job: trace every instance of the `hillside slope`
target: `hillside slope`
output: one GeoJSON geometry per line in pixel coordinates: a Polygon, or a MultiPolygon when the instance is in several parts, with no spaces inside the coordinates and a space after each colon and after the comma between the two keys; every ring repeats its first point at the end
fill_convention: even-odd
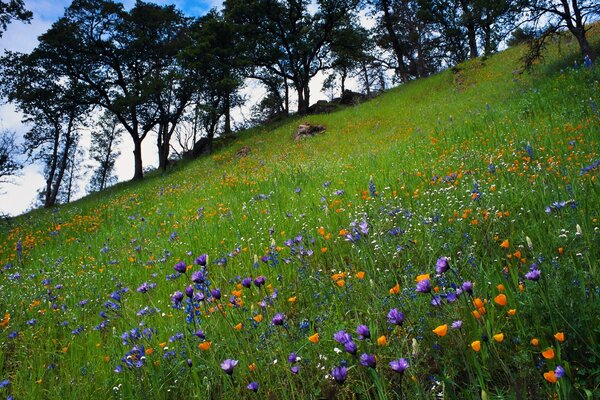
{"type": "Polygon", "coordinates": [[[502,398],[543,398],[555,392],[560,398],[599,397],[600,283],[600,193],[598,179],[600,157],[600,68],[572,68],[577,44],[563,36],[531,75],[515,72],[524,48],[512,48],[486,60],[477,59],[431,77],[396,88],[367,103],[331,114],[293,119],[277,127],[266,126],[240,134],[237,140],[209,157],[179,166],[175,171],[134,184],[125,184],[54,210],[38,210],[2,224],[0,238],[0,395],[17,398],[182,398],[193,394],[200,398],[433,398],[502,398]],[[301,121],[326,125],[326,133],[294,143],[293,131],[301,121]],[[248,156],[235,156],[241,147],[249,147],[248,156]]]}

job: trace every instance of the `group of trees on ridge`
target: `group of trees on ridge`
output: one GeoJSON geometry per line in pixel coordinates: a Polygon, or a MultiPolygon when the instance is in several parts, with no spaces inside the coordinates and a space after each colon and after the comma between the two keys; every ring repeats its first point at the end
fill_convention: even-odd
{"type": "MultiPolygon", "coordinates": [[[[97,163],[88,190],[100,190],[115,182],[114,167],[121,135],[129,136],[134,149],[134,180],[143,178],[142,142],[149,137],[155,138],[160,170],[166,170],[172,153],[198,155],[210,152],[214,137],[233,133],[231,111],[246,102],[240,91],[248,80],[259,82],[268,92],[254,108],[255,120],[290,113],[295,98],[299,115],[309,112],[311,80],[320,73],[327,75],[326,84],[345,90],[348,79],[355,78],[367,94],[383,87],[387,74],[392,71],[395,83],[404,83],[466,60],[490,54],[518,27],[527,26],[531,37],[542,37],[565,27],[576,39],[583,55],[594,58],[586,33],[589,21],[600,14],[600,3],[591,0],[225,0],[220,11],[212,10],[202,17],[189,17],[172,5],[162,6],[138,0],[130,10],[114,0],[74,0],[64,13],[39,40],[37,47],[30,53],[7,52],[0,58],[0,94],[16,105],[29,129],[24,136],[23,152],[29,161],[42,162],[46,184],[40,192],[44,207],[70,200],[82,158],[80,140],[82,129],[92,130],[92,143],[88,155],[97,163]],[[365,18],[373,22],[370,30],[362,26],[365,18]]],[[[0,183],[19,171],[14,136],[4,132],[0,142],[0,183]]],[[[0,37],[12,20],[28,21],[33,17],[21,0],[0,0],[0,37]]]]}

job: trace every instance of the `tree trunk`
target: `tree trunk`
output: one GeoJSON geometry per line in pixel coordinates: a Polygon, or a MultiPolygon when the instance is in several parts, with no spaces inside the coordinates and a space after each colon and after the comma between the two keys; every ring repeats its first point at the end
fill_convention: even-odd
{"type": "Polygon", "coordinates": [[[287,78],[284,78],[284,84],[285,96],[285,100],[284,107],[285,107],[284,111],[286,115],[289,115],[289,86],[287,80],[287,78]]]}
{"type": "Polygon", "coordinates": [[[365,61],[362,65],[362,70],[364,81],[365,89],[367,96],[370,96],[371,92],[369,76],[367,65],[367,64],[365,61]]]}
{"type": "Polygon", "coordinates": [[[297,94],[298,92],[298,114],[303,115],[308,113],[309,105],[309,89],[307,85],[298,85],[297,94]]]}
{"type": "Polygon", "coordinates": [[[470,59],[474,59],[478,57],[478,52],[476,36],[476,30],[475,23],[472,21],[468,21],[466,25],[468,38],[468,42],[470,51],[470,59]]]}
{"type": "Polygon", "coordinates": [[[231,125],[231,110],[230,97],[230,93],[227,93],[224,98],[224,134],[227,135],[231,133],[232,132],[231,125]]]}
{"type": "Polygon", "coordinates": [[[143,169],[141,141],[139,138],[134,138],[134,148],[133,152],[134,158],[134,175],[132,180],[139,180],[143,179],[143,169]]]}
{"type": "Polygon", "coordinates": [[[404,51],[402,47],[394,29],[391,12],[389,6],[389,2],[386,0],[381,0],[381,6],[382,8],[385,27],[391,42],[395,57],[397,61],[396,74],[400,76],[402,82],[404,83],[408,82],[409,78],[404,61],[404,51]]]}

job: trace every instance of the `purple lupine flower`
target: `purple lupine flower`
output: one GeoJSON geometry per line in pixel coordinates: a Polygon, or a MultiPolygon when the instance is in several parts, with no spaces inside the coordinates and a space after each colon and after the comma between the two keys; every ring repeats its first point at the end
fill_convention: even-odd
{"type": "Polygon", "coordinates": [[[358,339],[361,340],[368,339],[371,337],[369,328],[365,325],[359,325],[356,330],[356,332],[359,336],[358,339]]]}
{"type": "Polygon", "coordinates": [[[297,362],[298,358],[296,353],[294,352],[292,352],[288,357],[288,361],[289,363],[293,363],[297,362]]]}
{"type": "Polygon", "coordinates": [[[266,264],[266,262],[267,264],[270,258],[269,255],[265,255],[261,257],[261,261],[266,264]]]}
{"type": "Polygon", "coordinates": [[[248,288],[250,288],[252,283],[252,279],[251,277],[247,277],[243,279],[241,283],[243,287],[248,288]]]}
{"type": "Polygon", "coordinates": [[[272,319],[272,324],[278,326],[284,325],[283,324],[285,318],[285,315],[282,313],[277,313],[272,319]]]}
{"type": "Polygon", "coordinates": [[[204,266],[206,266],[207,262],[207,258],[208,258],[207,254],[203,254],[201,255],[195,259],[194,263],[197,265],[204,266]]]}
{"type": "Polygon", "coordinates": [[[187,359],[187,364],[190,369],[193,365],[193,363],[192,359],[187,359]]]}
{"type": "Polygon", "coordinates": [[[191,278],[194,283],[199,284],[204,283],[205,281],[205,277],[203,272],[201,271],[194,271],[191,278]]]}
{"type": "Polygon", "coordinates": [[[420,293],[429,293],[431,290],[431,284],[429,279],[425,279],[418,282],[415,290],[420,293]]]}
{"type": "Polygon", "coordinates": [[[402,324],[404,320],[404,314],[397,309],[395,308],[389,311],[387,316],[388,320],[389,323],[395,325],[402,325],[402,324]]]}
{"type": "Polygon", "coordinates": [[[465,281],[462,285],[462,290],[467,293],[472,294],[473,290],[473,283],[469,281],[465,281]]]}
{"type": "Polygon", "coordinates": [[[180,291],[176,291],[171,297],[171,299],[174,304],[178,304],[183,300],[184,294],[180,291]]]}
{"type": "Polygon", "coordinates": [[[462,325],[463,325],[463,321],[461,320],[456,320],[451,324],[451,328],[454,329],[461,329],[462,325]]]}
{"type": "Polygon", "coordinates": [[[221,368],[226,374],[231,375],[232,375],[235,367],[238,363],[238,360],[229,359],[225,359],[221,364],[221,368]]]}
{"type": "Polygon", "coordinates": [[[376,368],[376,359],[374,355],[373,354],[369,354],[363,353],[360,357],[360,361],[361,365],[372,368],[376,368]]]}
{"type": "Polygon", "coordinates": [[[351,335],[346,332],[347,331],[341,330],[337,332],[336,332],[333,337],[335,341],[336,341],[341,344],[344,344],[348,342],[352,341],[351,335]]]}
{"type": "Polygon", "coordinates": [[[260,276],[254,279],[254,284],[258,287],[259,287],[265,284],[266,280],[266,277],[264,276],[260,276]]]}
{"type": "Polygon", "coordinates": [[[299,370],[299,366],[292,366],[290,369],[290,371],[294,374],[298,374],[299,370]]]}
{"type": "Polygon", "coordinates": [[[446,257],[441,257],[437,260],[436,265],[436,271],[438,274],[442,274],[448,270],[449,269],[449,265],[448,260],[446,257]]]}
{"type": "Polygon", "coordinates": [[[353,355],[355,355],[357,351],[357,347],[355,343],[353,341],[349,341],[345,343],[344,342],[345,351],[353,355]]]}
{"type": "Polygon", "coordinates": [[[258,382],[254,381],[247,385],[247,389],[252,391],[256,393],[258,390],[259,386],[258,382]]]}
{"type": "Polygon", "coordinates": [[[344,366],[337,366],[332,369],[331,374],[337,383],[341,384],[344,383],[347,378],[348,373],[348,369],[344,366]]]}
{"type": "Polygon", "coordinates": [[[219,300],[221,297],[221,292],[219,288],[218,288],[211,290],[211,293],[214,299],[219,300]]]}
{"type": "Polygon", "coordinates": [[[186,263],[183,261],[181,261],[176,264],[175,264],[173,268],[178,272],[181,273],[185,273],[187,269],[186,263]]]}
{"type": "Polygon", "coordinates": [[[561,378],[565,376],[565,369],[560,365],[558,365],[555,370],[555,374],[556,378],[561,378]]]}
{"type": "Polygon", "coordinates": [[[409,364],[407,360],[404,358],[399,358],[401,359],[391,361],[389,364],[391,369],[396,372],[398,373],[402,373],[407,369],[409,368],[409,364]]]}

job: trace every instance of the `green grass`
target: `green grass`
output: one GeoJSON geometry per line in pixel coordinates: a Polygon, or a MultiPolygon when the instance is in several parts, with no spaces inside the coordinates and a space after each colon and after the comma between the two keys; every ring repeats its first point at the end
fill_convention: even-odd
{"type": "Polygon", "coordinates": [[[480,59],[389,91],[369,102],[331,114],[292,118],[286,123],[249,130],[208,158],[180,164],[167,174],[154,173],[143,182],[123,184],[54,210],[38,210],[5,222],[0,228],[0,266],[7,265],[0,276],[0,318],[0,322],[0,380],[11,380],[0,394],[16,398],[206,398],[440,398],[528,398],[596,398],[600,396],[599,300],[600,202],[598,168],[582,171],[600,160],[600,68],[572,69],[577,44],[563,36],[532,74],[515,74],[523,48],[513,48],[484,60],[480,59]],[[208,299],[198,305],[195,321],[186,321],[186,309],[172,308],[171,295],[190,284],[191,272],[200,270],[193,260],[208,253],[207,284],[201,287],[208,299]],[[451,297],[465,280],[474,283],[473,294],[460,293],[455,301],[432,306],[433,294],[415,293],[416,276],[428,273],[437,294],[451,297]],[[297,143],[292,140],[295,127],[305,121],[326,125],[326,133],[297,143]],[[358,353],[352,357],[332,336],[341,329],[351,334],[358,353]],[[148,353],[138,369],[122,361],[135,345],[148,353]],[[349,379],[337,385],[331,377],[332,368],[346,363],[349,379]],[[390,325],[386,314],[395,307],[406,315],[402,326],[390,325]],[[431,330],[461,319],[462,327],[439,337],[431,330]],[[391,370],[388,362],[403,357],[411,366],[401,375],[391,370]],[[542,375],[560,365],[567,373],[552,385],[542,375]],[[241,278],[266,276],[266,286],[241,287],[241,278]],[[180,260],[192,267],[185,276],[167,280],[180,260]],[[358,358],[364,353],[377,355],[377,368],[362,367],[358,358]],[[123,343],[122,334],[136,328],[153,333],[123,343]],[[239,359],[231,378],[220,369],[222,360],[239,359]],[[439,257],[449,257],[450,270],[436,276],[435,265],[439,257]],[[117,312],[105,306],[111,294],[123,289],[117,312]],[[368,325],[372,339],[359,341],[355,329],[360,324],[368,325]],[[539,281],[528,280],[525,276],[534,262],[542,273],[539,281]],[[475,299],[485,302],[480,319],[473,316],[475,299]],[[270,323],[276,312],[285,314],[284,327],[270,323]],[[143,282],[156,283],[146,294],[135,291],[143,282]],[[251,149],[247,158],[234,156],[243,145],[251,149]],[[555,357],[546,361],[541,352],[552,347],[555,357]],[[259,383],[258,394],[245,388],[252,380],[259,383]],[[208,292],[219,287],[223,297],[216,301],[208,292]],[[150,315],[137,315],[145,307],[161,310],[150,315]],[[291,365],[287,359],[292,351],[302,359],[291,365]],[[19,239],[24,246],[21,259],[14,249],[19,239]],[[561,343],[554,336],[558,331],[566,336],[561,343]],[[212,342],[206,351],[197,346],[204,342],[212,342]],[[206,339],[193,335],[201,327],[206,339]],[[229,306],[233,290],[237,306],[229,306]],[[94,330],[104,319],[106,328],[94,330]],[[318,332],[317,344],[308,340],[318,332]],[[344,234],[359,234],[349,241],[344,234]],[[502,332],[503,342],[493,340],[502,332]]]}

